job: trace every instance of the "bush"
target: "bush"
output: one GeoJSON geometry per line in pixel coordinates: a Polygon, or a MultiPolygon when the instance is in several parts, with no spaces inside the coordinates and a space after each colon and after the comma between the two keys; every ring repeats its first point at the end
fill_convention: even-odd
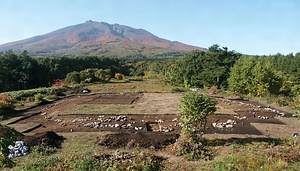
{"type": "Polygon", "coordinates": [[[115,73],[115,78],[118,80],[123,80],[125,78],[124,74],[119,73],[115,73]]]}
{"type": "Polygon", "coordinates": [[[37,94],[35,94],[34,97],[35,101],[37,101],[37,102],[42,100],[42,99],[46,96],[40,93],[37,94]]]}
{"type": "Polygon", "coordinates": [[[11,104],[12,99],[5,96],[6,95],[0,94],[0,109],[3,109],[8,108],[12,105],[11,104]]]}
{"type": "Polygon", "coordinates": [[[212,151],[201,143],[201,138],[197,137],[190,138],[185,136],[181,136],[177,141],[175,151],[176,155],[183,156],[187,159],[190,160],[194,160],[203,159],[210,160],[213,158],[213,154],[212,151]]]}
{"type": "Polygon", "coordinates": [[[57,150],[57,148],[53,147],[46,146],[42,146],[36,145],[38,146],[33,146],[30,150],[30,154],[37,157],[42,156],[49,155],[55,153],[57,150]]]}
{"type": "Polygon", "coordinates": [[[173,88],[172,87],[172,92],[182,92],[186,91],[182,88],[177,87],[173,88]]]}
{"type": "Polygon", "coordinates": [[[293,100],[293,108],[298,116],[299,118],[300,114],[300,95],[298,95],[294,97],[293,100]]]}
{"type": "Polygon", "coordinates": [[[207,116],[213,114],[216,110],[216,106],[217,102],[212,99],[208,96],[200,94],[197,92],[186,92],[181,100],[179,107],[179,112],[181,115],[180,123],[182,127],[182,134],[185,134],[193,137],[201,128],[202,127],[204,133],[204,131],[206,124],[206,120],[207,116]]]}
{"type": "MultiPolygon", "coordinates": [[[[12,109],[12,102],[11,104],[12,99],[7,97],[2,94],[0,94],[0,116],[4,110],[5,111],[12,109]]],[[[3,117],[2,118],[3,120],[3,117]]]]}
{"type": "Polygon", "coordinates": [[[8,158],[8,156],[10,152],[8,148],[9,145],[13,144],[14,140],[15,140],[16,132],[15,130],[8,128],[7,127],[7,132],[4,136],[0,138],[0,167],[13,167],[14,165],[14,163],[12,159],[10,158],[8,158]]]}

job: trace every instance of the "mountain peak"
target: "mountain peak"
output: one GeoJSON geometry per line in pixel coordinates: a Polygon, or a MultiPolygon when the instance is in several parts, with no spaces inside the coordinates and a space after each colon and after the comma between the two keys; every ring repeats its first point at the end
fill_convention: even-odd
{"type": "Polygon", "coordinates": [[[22,40],[1,45],[0,46],[0,51],[12,50],[18,52],[26,50],[32,55],[43,56],[74,56],[97,55],[103,55],[109,57],[136,57],[140,56],[149,57],[156,57],[172,55],[181,55],[187,51],[196,49],[201,50],[205,50],[202,48],[188,45],[178,42],[174,42],[160,38],[143,29],[136,29],[128,26],[116,24],[111,24],[104,22],[99,22],[88,20],[84,23],[66,27],[40,36],[37,36],[22,40]]]}

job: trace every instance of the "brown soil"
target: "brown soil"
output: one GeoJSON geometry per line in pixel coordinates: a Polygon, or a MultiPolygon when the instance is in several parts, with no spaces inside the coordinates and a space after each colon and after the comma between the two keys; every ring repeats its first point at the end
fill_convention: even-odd
{"type": "Polygon", "coordinates": [[[128,132],[124,133],[109,134],[103,139],[99,139],[98,138],[97,143],[102,146],[106,146],[110,148],[119,148],[126,147],[131,148],[138,147],[156,149],[160,149],[165,147],[168,145],[175,143],[176,140],[179,136],[179,134],[173,134],[159,133],[147,132],[149,133],[141,132],[136,132],[134,133],[128,132]]]}
{"type": "Polygon", "coordinates": [[[23,140],[29,146],[37,146],[35,145],[43,146],[47,146],[59,148],[64,139],[64,137],[58,135],[54,132],[53,131],[49,131],[47,132],[34,134],[33,136],[25,136],[23,140]]]}
{"type": "Polygon", "coordinates": [[[20,140],[24,141],[26,145],[33,146],[37,146],[35,145],[42,146],[47,146],[56,147],[59,148],[64,139],[62,136],[58,136],[55,132],[51,131],[49,131],[47,132],[34,134],[33,136],[26,136],[18,132],[11,128],[4,126],[0,125],[0,137],[3,137],[10,134],[11,133],[14,135],[16,140],[20,140]]]}
{"type": "MultiPolygon", "coordinates": [[[[99,138],[98,143],[111,147],[139,146],[147,148],[150,147],[157,149],[161,148],[175,141],[181,130],[179,123],[180,118],[177,114],[177,107],[182,96],[180,93],[126,93],[122,94],[104,94],[82,95],[76,95],[63,98],[49,104],[33,107],[23,112],[38,112],[38,114],[19,121],[13,124],[39,123],[43,126],[32,130],[28,134],[32,135],[38,133],[39,137],[32,137],[32,141],[27,143],[40,142],[38,143],[45,143],[43,136],[50,136],[51,142],[48,144],[55,145],[62,140],[48,131],[59,132],[94,132],[111,131],[116,133],[112,134],[101,140],[99,138]],[[83,112],[82,115],[59,115],[64,111],[80,104],[126,104],[133,105],[135,110],[140,113],[129,115],[125,113],[120,115],[85,115],[83,112]],[[116,119],[120,117],[124,119],[116,119]],[[101,121],[101,125],[97,123],[101,121]]],[[[253,136],[282,137],[286,137],[291,136],[293,132],[300,132],[299,127],[293,127],[287,125],[296,124],[287,120],[283,120],[280,118],[293,118],[289,112],[282,115],[283,111],[270,111],[265,109],[271,109],[254,101],[245,101],[238,99],[231,99],[217,98],[219,111],[223,111],[208,117],[205,133],[212,136],[219,135],[226,135],[230,136],[235,135],[253,136]],[[225,123],[229,120],[236,120],[232,127],[226,127],[218,128],[213,126],[213,124],[220,123],[225,123]],[[271,130],[266,130],[271,125],[280,126],[281,131],[274,132],[271,130]]]]}

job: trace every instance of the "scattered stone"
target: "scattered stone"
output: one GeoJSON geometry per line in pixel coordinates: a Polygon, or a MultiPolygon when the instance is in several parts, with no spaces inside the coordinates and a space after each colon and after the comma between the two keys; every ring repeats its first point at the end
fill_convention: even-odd
{"type": "Polygon", "coordinates": [[[261,119],[269,119],[269,117],[265,116],[260,116],[259,114],[258,118],[261,119]]]}
{"type": "Polygon", "coordinates": [[[297,137],[298,136],[298,132],[294,132],[292,136],[295,137],[297,137]]]}
{"type": "Polygon", "coordinates": [[[46,116],[45,119],[49,120],[53,117],[50,116],[46,116]]]}
{"type": "Polygon", "coordinates": [[[158,120],[155,120],[155,122],[162,123],[165,121],[161,119],[158,120]]]}
{"type": "Polygon", "coordinates": [[[232,128],[235,127],[231,124],[229,124],[224,127],[228,128],[232,128]]]}

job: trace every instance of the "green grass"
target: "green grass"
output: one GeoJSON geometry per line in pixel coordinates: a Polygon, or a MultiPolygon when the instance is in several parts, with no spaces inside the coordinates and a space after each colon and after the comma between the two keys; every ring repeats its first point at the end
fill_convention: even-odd
{"type": "Polygon", "coordinates": [[[29,155],[17,158],[14,158],[14,162],[19,164],[11,170],[17,171],[22,170],[37,170],[35,171],[42,170],[73,170],[77,162],[79,163],[83,161],[75,158],[81,156],[91,156],[95,153],[97,153],[100,151],[101,147],[96,144],[97,137],[102,137],[108,133],[90,132],[84,132],[86,133],[78,132],[74,132],[70,133],[58,134],[66,138],[62,144],[62,148],[54,150],[55,149],[44,149],[34,148],[32,153],[29,154],[29,155]],[[57,153],[51,153],[55,151],[57,153]],[[50,154],[48,153],[50,150],[50,154]]]}
{"type": "MultiPolygon", "coordinates": [[[[103,162],[103,160],[97,160],[93,158],[93,155],[103,153],[108,154],[112,154],[116,151],[114,150],[107,149],[96,144],[97,138],[102,139],[108,132],[105,133],[101,132],[88,132],[84,133],[80,132],[74,132],[70,133],[64,133],[62,134],[66,139],[62,145],[62,149],[41,149],[40,147],[34,148],[33,152],[26,156],[13,159],[15,163],[19,164],[10,170],[14,171],[25,170],[41,171],[48,170],[54,171],[71,170],[76,170],[80,171],[89,170],[102,171],[109,170],[113,171],[118,170],[159,170],[156,168],[160,166],[160,164],[154,161],[160,162],[160,159],[156,160],[155,156],[147,152],[141,152],[140,149],[134,149],[128,150],[128,152],[136,154],[137,158],[134,158],[132,162],[124,164],[119,162],[107,163],[103,162]],[[52,153],[56,151],[56,153],[52,153]]],[[[126,149],[118,149],[122,151],[127,151],[126,149]]]]}
{"type": "Polygon", "coordinates": [[[18,121],[29,117],[35,115],[39,113],[36,112],[29,112],[25,113],[21,114],[23,115],[16,116],[12,116],[11,118],[4,120],[0,122],[1,125],[7,125],[12,124],[18,121]]]}

